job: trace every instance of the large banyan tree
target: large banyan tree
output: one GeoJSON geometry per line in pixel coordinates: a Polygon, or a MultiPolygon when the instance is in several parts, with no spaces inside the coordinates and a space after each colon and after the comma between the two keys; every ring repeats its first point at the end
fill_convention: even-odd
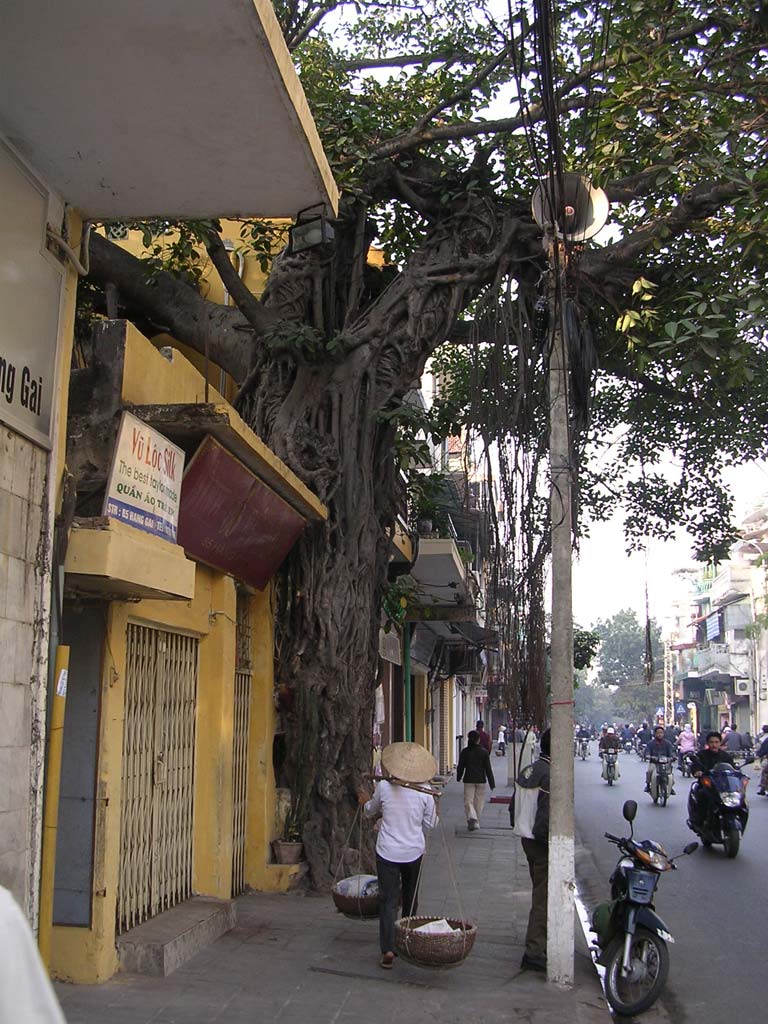
{"type": "MultiPolygon", "coordinates": [[[[183,237],[201,241],[234,302],[227,307],[207,302],[179,269],[152,270],[97,232],[91,236],[90,284],[146,332],[167,331],[223,366],[240,385],[238,406],[249,424],[329,508],[329,521],[306,532],[282,573],[278,618],[278,681],[292,693],[288,743],[289,769],[314,883],[327,883],[352,818],[357,783],[369,766],[380,604],[387,581],[404,398],[441,345],[455,386],[440,411],[447,434],[468,421],[502,453],[531,451],[534,465],[546,450],[546,343],[539,323],[548,267],[540,229],[531,216],[531,193],[546,174],[577,170],[604,188],[612,202],[609,232],[569,258],[568,294],[578,315],[580,348],[571,352],[578,389],[579,505],[596,517],[621,504],[630,532],[663,534],[678,522],[691,529],[702,556],[717,556],[732,537],[728,496],[718,480],[723,464],[765,454],[768,419],[768,368],[765,349],[766,267],[766,20],[763,8],[732,0],[620,0],[609,6],[580,2],[506,4],[492,0],[280,0],[275,7],[342,193],[333,249],[274,256],[263,295],[253,296],[235,274],[215,222],[178,225],[183,237]],[[374,241],[385,253],[384,267],[369,266],[365,256],[374,241]]],[[[246,239],[266,255],[268,231],[254,224],[246,239]]],[[[222,95],[226,103],[226,56],[222,55],[222,95]]]]}

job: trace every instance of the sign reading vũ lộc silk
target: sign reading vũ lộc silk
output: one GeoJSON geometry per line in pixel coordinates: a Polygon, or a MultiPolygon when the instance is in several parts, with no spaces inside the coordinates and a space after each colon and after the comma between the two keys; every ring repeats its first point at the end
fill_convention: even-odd
{"type": "Polygon", "coordinates": [[[172,542],[176,542],[181,487],[185,456],[183,451],[158,432],[124,410],[119,429],[104,504],[104,514],[172,542]]]}

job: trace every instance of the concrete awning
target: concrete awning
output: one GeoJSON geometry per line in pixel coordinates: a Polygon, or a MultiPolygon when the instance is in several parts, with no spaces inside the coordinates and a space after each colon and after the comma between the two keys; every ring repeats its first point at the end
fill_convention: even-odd
{"type": "Polygon", "coordinates": [[[72,0],[57,4],[43,0],[4,5],[0,38],[0,131],[63,198],[91,218],[110,219],[157,216],[176,218],[243,216],[291,217],[302,207],[323,201],[336,211],[338,194],[302,89],[270,3],[265,0],[166,0],[160,3],[106,3],[102,0],[72,0]]]}
{"type": "Polygon", "coordinates": [[[469,596],[470,590],[467,578],[467,571],[454,541],[449,538],[420,538],[419,553],[410,574],[417,584],[417,601],[422,606],[440,605],[456,605],[465,603],[469,596]]]}
{"type": "Polygon", "coordinates": [[[67,593],[98,596],[105,600],[129,599],[192,600],[195,590],[195,562],[186,558],[183,548],[143,532],[116,520],[104,517],[75,520],[69,539],[65,564],[67,593]]]}

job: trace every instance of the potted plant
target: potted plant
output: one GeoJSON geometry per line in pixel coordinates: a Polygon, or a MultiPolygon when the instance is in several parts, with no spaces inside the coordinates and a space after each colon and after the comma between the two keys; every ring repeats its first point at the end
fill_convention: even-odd
{"type": "Polygon", "coordinates": [[[303,844],[299,827],[293,815],[289,814],[286,819],[282,838],[273,840],[272,845],[275,862],[281,864],[298,864],[303,858],[303,844]]]}
{"type": "Polygon", "coordinates": [[[416,524],[418,534],[423,537],[429,537],[438,534],[444,533],[447,528],[447,517],[444,505],[445,497],[445,474],[441,473],[415,474],[410,483],[411,515],[416,524]]]}

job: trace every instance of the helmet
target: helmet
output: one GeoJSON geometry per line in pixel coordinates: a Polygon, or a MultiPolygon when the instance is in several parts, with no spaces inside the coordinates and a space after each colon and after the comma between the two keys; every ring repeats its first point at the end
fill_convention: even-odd
{"type": "Polygon", "coordinates": [[[611,726],[610,725],[607,729],[607,735],[611,735],[615,734],[615,729],[611,726]]]}

